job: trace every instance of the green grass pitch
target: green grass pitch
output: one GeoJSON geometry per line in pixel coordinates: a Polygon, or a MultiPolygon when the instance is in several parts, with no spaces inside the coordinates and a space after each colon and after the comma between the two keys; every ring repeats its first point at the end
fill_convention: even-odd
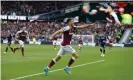
{"type": "MultiPolygon", "coordinates": [[[[38,75],[34,76],[29,76],[27,75],[31,75],[44,72],[43,71],[43,69],[51,60],[51,59],[55,57],[59,49],[59,45],[57,49],[58,50],[54,50],[52,46],[53,45],[25,45],[25,57],[23,57],[21,56],[21,52],[20,50],[13,54],[9,48],[8,52],[5,54],[3,53],[5,49],[6,45],[2,43],[1,48],[1,76],[2,80],[7,80],[14,79],[20,77],[27,76],[29,77],[22,78],[17,80],[133,80],[133,47],[123,47],[125,48],[118,47],[114,47],[112,51],[109,51],[108,47],[106,47],[106,55],[105,57],[101,57],[100,54],[99,47],[91,47],[85,46],[83,47],[81,52],[78,52],[78,47],[77,46],[73,46],[73,48],[77,51],[79,55],[79,57],[72,66],[71,71],[71,72],[73,74],[69,75],[63,70],[61,70],[49,73],[48,77],[43,74],[38,75]],[[91,63],[93,64],[83,65],[81,64],[85,64],[87,63],[91,63]],[[105,60],[101,62],[97,62],[95,61],[100,61],[101,60],[105,60]],[[76,65],[81,65],[83,66],[73,67],[74,66],[78,66],[76,65]],[[96,62],[96,63],[92,63],[95,62],[96,62]]],[[[63,56],[60,61],[55,64],[50,70],[50,71],[59,69],[64,68],[67,64],[72,55],[69,54],[67,54],[63,56]]],[[[17,47],[17,45],[12,45],[13,47],[17,47]]]]}

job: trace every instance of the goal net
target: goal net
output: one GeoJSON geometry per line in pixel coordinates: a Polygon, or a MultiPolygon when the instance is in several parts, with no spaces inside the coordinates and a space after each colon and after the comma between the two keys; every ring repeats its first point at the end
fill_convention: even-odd
{"type": "Polygon", "coordinates": [[[78,44],[78,41],[81,36],[83,43],[83,45],[91,46],[95,46],[94,37],[94,35],[73,35],[72,42],[72,44],[78,44]]]}

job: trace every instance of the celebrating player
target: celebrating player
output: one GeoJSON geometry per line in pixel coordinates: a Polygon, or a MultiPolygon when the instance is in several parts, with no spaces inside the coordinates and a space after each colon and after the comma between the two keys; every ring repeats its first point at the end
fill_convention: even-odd
{"type": "Polygon", "coordinates": [[[48,72],[51,67],[58,61],[60,60],[61,56],[65,54],[67,52],[71,53],[72,55],[72,57],[68,63],[68,65],[63,69],[69,74],[71,74],[69,67],[71,66],[78,57],[78,55],[76,51],[70,46],[70,42],[72,38],[72,34],[73,36],[74,32],[75,34],[78,28],[83,28],[88,27],[93,25],[95,24],[87,24],[79,26],[74,26],[74,24],[73,24],[71,19],[67,19],[66,23],[67,21],[67,26],[59,30],[58,30],[53,34],[52,35],[50,38],[51,39],[55,38],[53,37],[60,33],[64,34],[63,35],[63,39],[61,45],[61,47],[58,53],[57,52],[57,56],[53,59],[51,61],[48,66],[44,68],[45,74],[48,75],[48,72]]]}
{"type": "Polygon", "coordinates": [[[109,13],[108,14],[106,18],[106,20],[110,23],[115,24],[115,23],[119,25],[121,25],[120,21],[119,21],[118,17],[115,12],[111,7],[112,6],[108,6],[106,9],[102,7],[99,8],[100,11],[104,11],[109,13]]]}
{"type": "Polygon", "coordinates": [[[100,49],[101,55],[102,56],[104,57],[105,55],[105,49],[106,37],[102,31],[99,38],[100,49]]]}
{"type": "Polygon", "coordinates": [[[23,27],[22,30],[18,31],[15,36],[16,41],[20,42],[19,43],[19,47],[15,48],[14,49],[14,54],[15,52],[15,51],[21,49],[22,55],[23,57],[24,55],[24,42],[26,39],[29,40],[29,36],[27,30],[26,32],[26,27],[23,27]]]}
{"type": "Polygon", "coordinates": [[[78,48],[80,52],[82,47],[83,41],[82,43],[82,38],[80,36],[78,43],[78,48]]]}
{"type": "Polygon", "coordinates": [[[8,46],[12,51],[13,53],[13,47],[12,49],[11,44],[13,37],[12,32],[11,34],[10,30],[8,30],[8,36],[7,37],[8,43],[6,47],[6,49],[4,53],[7,53],[8,49],[8,46]]]}

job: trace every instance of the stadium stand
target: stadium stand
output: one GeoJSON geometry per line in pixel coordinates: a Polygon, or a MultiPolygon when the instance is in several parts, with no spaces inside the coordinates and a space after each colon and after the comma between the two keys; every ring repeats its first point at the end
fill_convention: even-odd
{"type": "MultiPolygon", "coordinates": [[[[43,13],[47,13],[53,11],[59,10],[65,8],[81,3],[81,1],[70,1],[72,2],[65,1],[61,2],[63,1],[58,2],[54,1],[50,2],[50,1],[43,2],[39,1],[35,2],[27,1],[11,1],[5,2],[7,1],[2,1],[1,10],[1,14],[4,15],[18,15],[22,16],[22,15],[26,16],[30,16],[43,13]],[[15,5],[10,5],[13,4],[15,5]]],[[[9,21],[3,20],[1,24],[1,40],[3,40],[5,39],[7,35],[7,31],[8,29],[12,31],[11,32],[15,34],[21,27],[26,26],[30,34],[30,38],[34,37],[33,36],[38,40],[40,39],[44,41],[45,42],[49,42],[50,40],[48,39],[49,35],[56,31],[56,30],[61,28],[64,24],[65,25],[63,21],[40,21],[42,22],[36,21],[31,22],[29,21],[20,21],[16,20],[12,21],[8,20],[9,21]]],[[[104,23],[100,23],[103,21],[99,20],[96,26],[84,29],[79,30],[77,34],[85,35],[89,35],[94,34],[96,35],[95,41],[97,41],[97,35],[99,34],[100,30],[104,30],[107,35],[107,36],[111,36],[116,39],[114,41],[118,43],[122,36],[124,32],[124,27],[117,26],[111,25],[113,26],[106,26],[106,24],[104,23]]],[[[91,8],[97,8],[98,3],[95,3],[95,5],[91,5],[94,3],[92,3],[90,4],[91,8]]],[[[128,3],[126,10],[130,11],[130,9],[127,9],[127,7],[131,7],[133,4],[128,3]]],[[[132,34],[128,41],[131,42],[133,41],[132,34]]],[[[79,25],[84,24],[83,22],[80,22],[76,24],[79,25]]],[[[95,15],[94,16],[96,19],[95,15]]]]}
{"type": "Polygon", "coordinates": [[[34,2],[28,1],[11,1],[5,2],[7,1],[2,1],[1,6],[2,4],[1,9],[1,14],[3,15],[7,14],[5,15],[22,15],[29,16],[38,14],[45,13],[58,10],[69,7],[70,6],[71,6],[81,3],[81,1],[68,1],[70,2],[66,1],[58,1],[60,2],[54,1],[44,1],[46,2],[42,1],[38,1],[34,2]]]}

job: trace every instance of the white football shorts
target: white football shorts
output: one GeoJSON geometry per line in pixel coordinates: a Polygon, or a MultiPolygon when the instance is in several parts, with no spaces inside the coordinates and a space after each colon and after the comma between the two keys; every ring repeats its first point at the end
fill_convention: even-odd
{"type": "Polygon", "coordinates": [[[78,46],[82,47],[82,44],[78,44],[78,46]]]}
{"type": "Polygon", "coordinates": [[[24,47],[24,42],[21,40],[17,41],[19,42],[19,47],[21,47],[19,48],[24,47]]]}
{"type": "Polygon", "coordinates": [[[59,52],[56,54],[61,56],[68,52],[69,53],[74,54],[76,51],[69,45],[65,45],[67,46],[61,46],[59,52]]]}

